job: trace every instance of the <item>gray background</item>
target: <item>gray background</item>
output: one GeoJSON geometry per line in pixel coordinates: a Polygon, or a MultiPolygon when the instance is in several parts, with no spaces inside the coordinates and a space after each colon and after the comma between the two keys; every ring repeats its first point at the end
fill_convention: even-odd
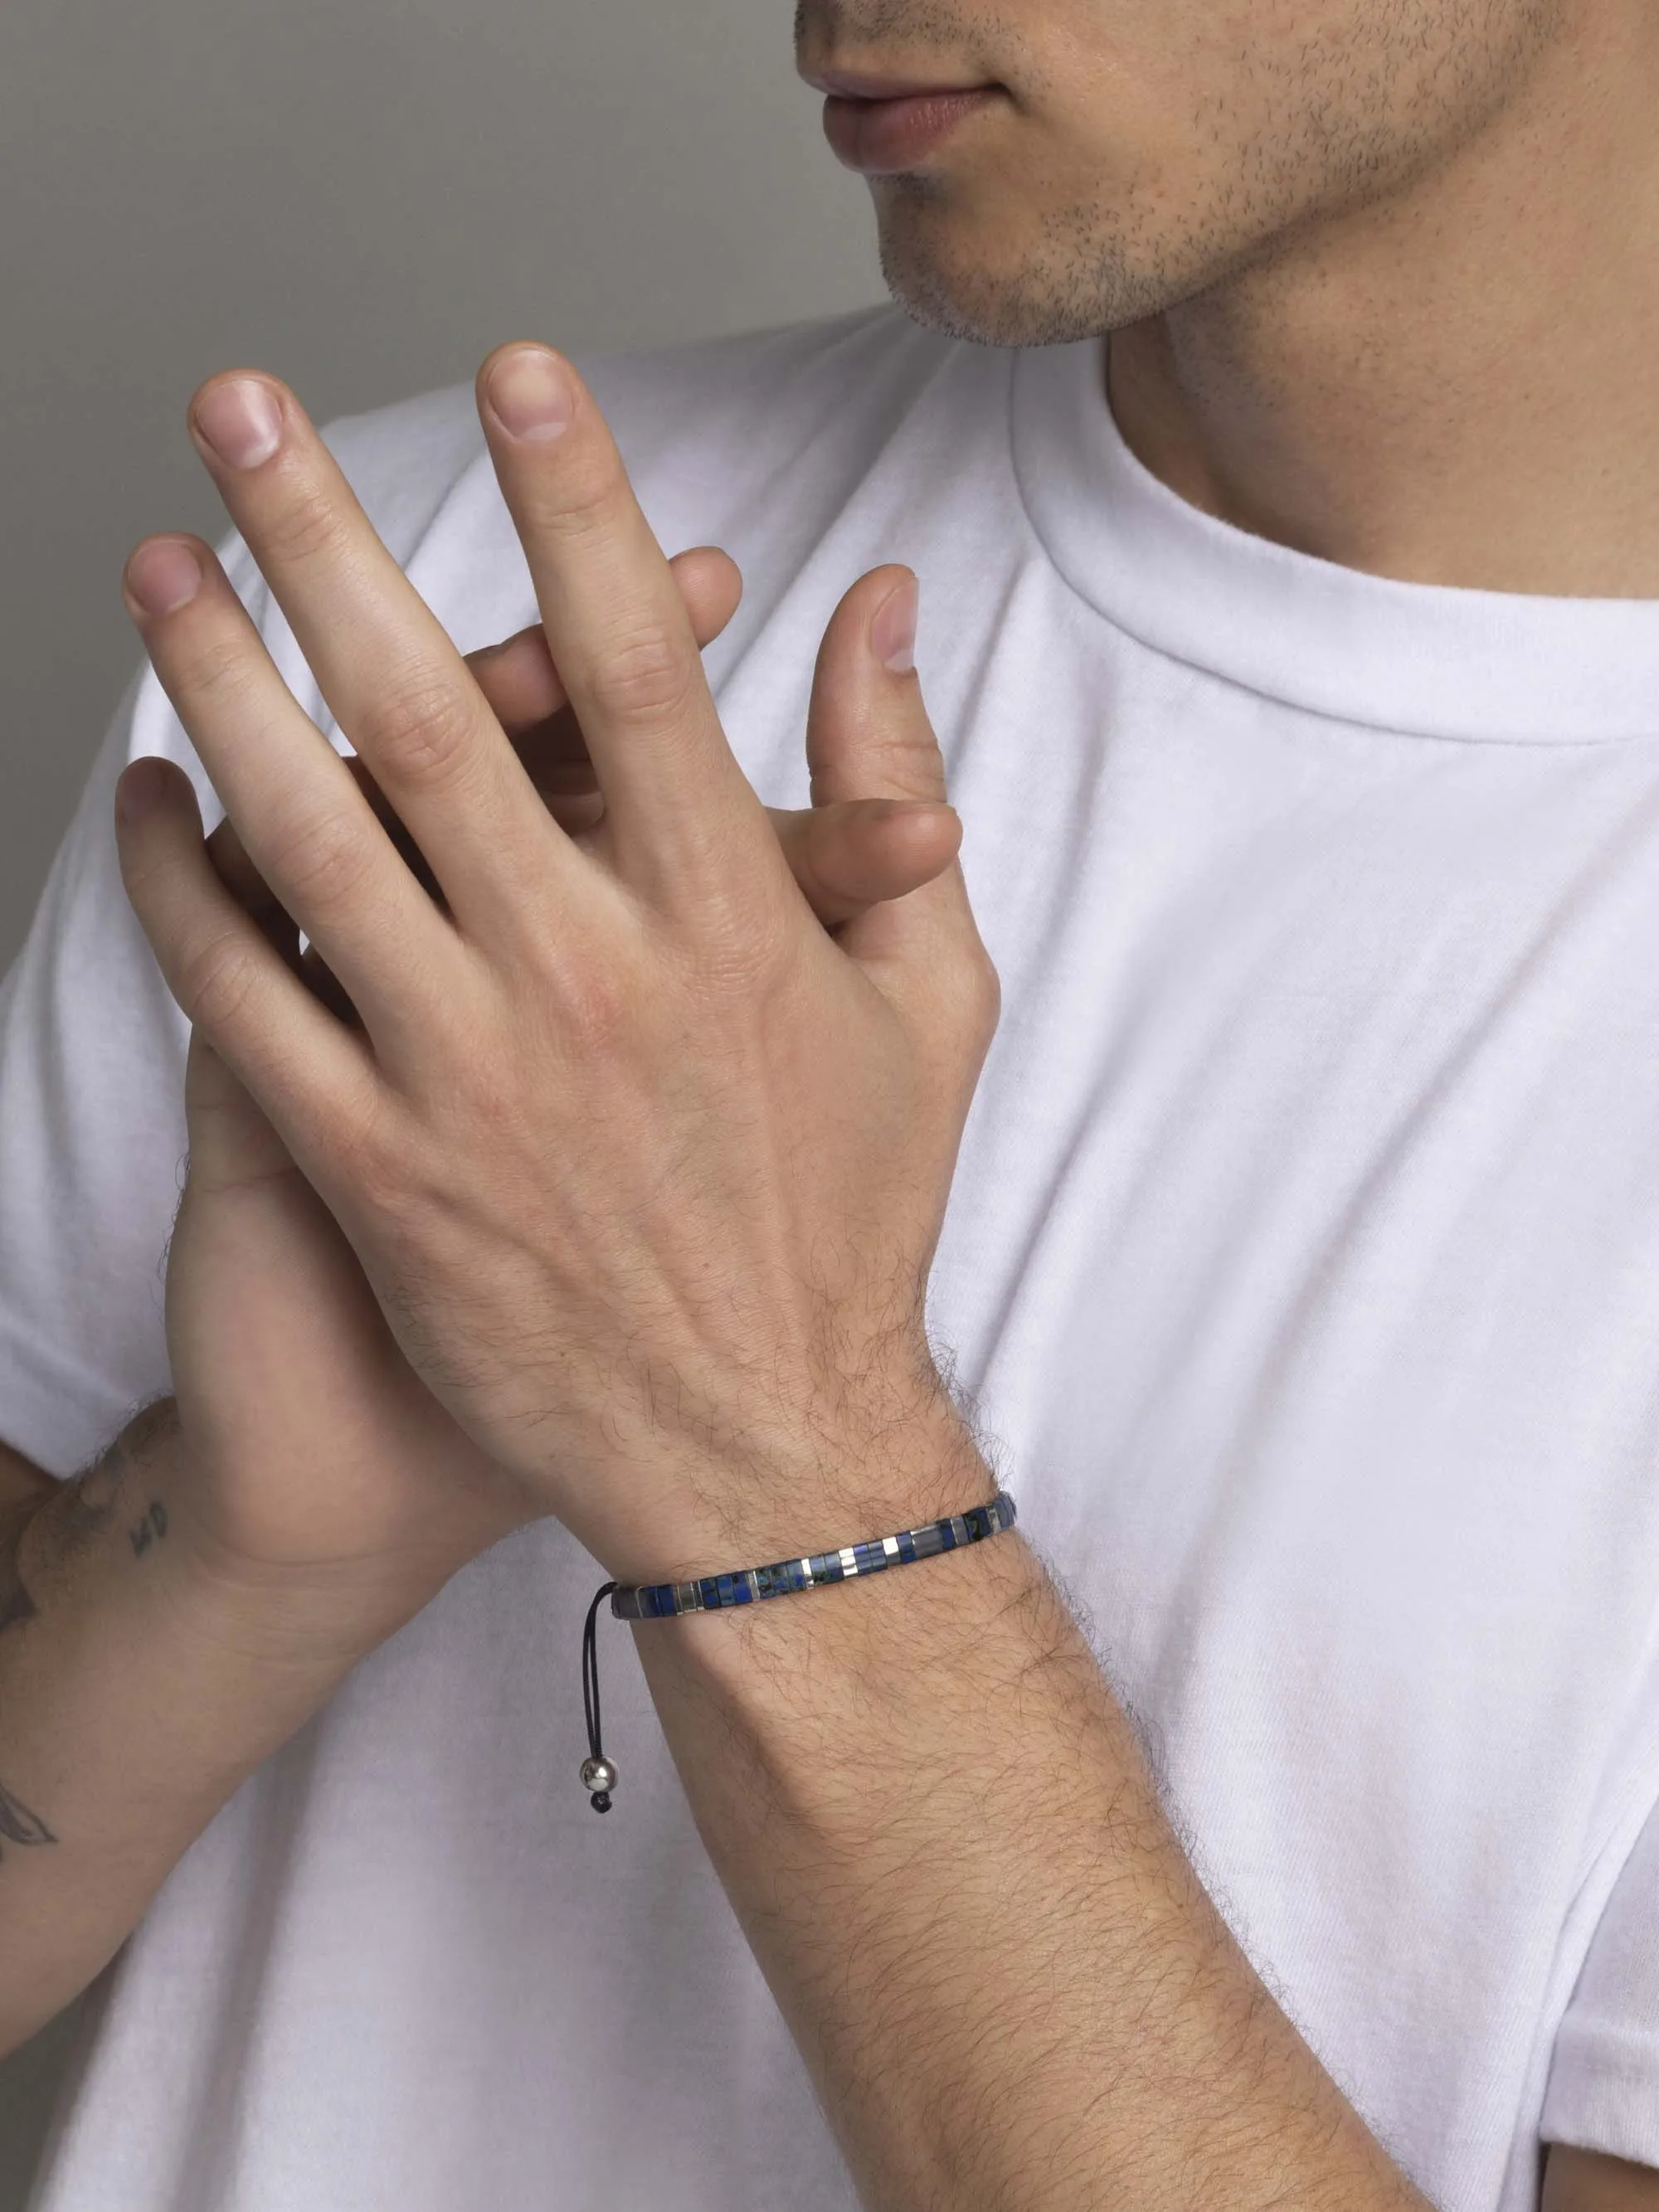
{"type": "MultiPolygon", "coordinates": [[[[0,354],[0,625],[5,722],[0,731],[0,970],[15,954],[88,766],[138,660],[118,584],[125,554],[149,530],[190,527],[216,541],[228,524],[182,425],[189,394],[213,370],[240,363],[265,367],[291,383],[318,421],[471,377],[488,349],[509,337],[540,336],[567,347],[653,344],[841,311],[883,296],[865,187],[835,164],[818,133],[815,97],[793,75],[787,0],[341,0],[5,1],[0,14],[0,278],[7,340],[0,354]]],[[[21,2204],[67,2022],[0,2068],[0,2212],[21,2204]]]]}

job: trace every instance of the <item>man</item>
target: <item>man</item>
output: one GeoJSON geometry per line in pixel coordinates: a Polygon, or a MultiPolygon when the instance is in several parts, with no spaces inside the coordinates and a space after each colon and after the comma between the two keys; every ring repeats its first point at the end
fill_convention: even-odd
{"type": "Polygon", "coordinates": [[[39,2203],[49,2212],[330,2206],[1445,2207],[1595,2212],[1659,2205],[1659,1485],[1656,1481],[1659,428],[1648,391],[1659,307],[1659,17],[1640,0],[1323,0],[1299,8],[1032,0],[1003,9],[804,8],[798,45],[836,152],[870,176],[896,312],[588,367],[500,347],[477,381],[316,434],[295,395],[258,372],[210,379],[191,426],[237,528],[223,570],[198,540],[146,540],[125,579],[147,653],[6,1000],[0,1425],[18,1455],[0,1677],[0,2019],[14,2044],[97,1977],[39,2203]],[[856,1586],[682,1619],[597,1631],[615,1807],[598,1821],[577,1779],[574,1622],[600,1575],[633,1587],[761,1566],[981,1508],[1006,1480],[1019,1527],[856,1586]]]}

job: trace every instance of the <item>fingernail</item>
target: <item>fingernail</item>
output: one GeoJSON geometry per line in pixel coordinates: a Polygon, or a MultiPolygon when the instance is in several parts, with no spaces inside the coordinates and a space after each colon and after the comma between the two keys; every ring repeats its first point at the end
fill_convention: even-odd
{"type": "Polygon", "coordinates": [[[127,564],[124,581],[128,594],[143,614],[152,617],[166,615],[191,602],[203,580],[201,566],[191,547],[177,539],[165,538],[149,542],[136,550],[127,564]]]}
{"type": "Polygon", "coordinates": [[[252,378],[234,378],[212,386],[197,404],[193,416],[198,432],[227,465],[243,470],[258,466],[275,454],[283,439],[283,417],[276,397],[266,385],[252,378]]]}
{"type": "Polygon", "coordinates": [[[118,781],[115,795],[116,812],[122,822],[131,823],[152,809],[162,794],[168,779],[165,763],[155,757],[143,757],[128,766],[118,781]]]}
{"type": "Polygon", "coordinates": [[[919,583],[914,574],[895,587],[878,609],[871,625],[871,645],[878,660],[892,673],[907,673],[915,668],[914,649],[919,608],[919,583]]]}
{"type": "Polygon", "coordinates": [[[510,435],[537,442],[547,442],[557,437],[568,427],[574,411],[574,392],[563,368],[554,356],[542,349],[524,349],[507,355],[492,371],[487,383],[487,396],[493,411],[510,435]]]}

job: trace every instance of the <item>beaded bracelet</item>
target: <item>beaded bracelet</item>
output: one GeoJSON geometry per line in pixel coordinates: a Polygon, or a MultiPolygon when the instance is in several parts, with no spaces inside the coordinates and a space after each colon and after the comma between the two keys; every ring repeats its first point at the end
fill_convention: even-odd
{"type": "Polygon", "coordinates": [[[919,1528],[767,1566],[727,1572],[684,1582],[628,1588],[609,1581],[597,1591],[586,1614],[582,1644],[583,1695],[590,1755],[580,1769],[594,1811],[608,1813],[619,1774],[615,1764],[605,1757],[602,1747],[596,1628],[599,1607],[609,1596],[612,1617],[638,1621],[732,1607],[862,1577],[936,1556],[988,1538],[1013,1527],[1017,1512],[1012,1497],[1000,1490],[993,1500],[919,1528]]]}

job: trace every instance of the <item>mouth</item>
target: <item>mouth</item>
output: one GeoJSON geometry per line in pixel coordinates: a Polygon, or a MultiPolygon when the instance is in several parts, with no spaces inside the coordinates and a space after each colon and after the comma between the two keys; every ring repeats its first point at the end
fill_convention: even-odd
{"type": "Polygon", "coordinates": [[[971,116],[1008,98],[1000,85],[953,86],[853,72],[827,70],[802,72],[805,81],[826,94],[823,118],[825,137],[842,164],[866,175],[896,173],[916,167],[971,116]]]}

